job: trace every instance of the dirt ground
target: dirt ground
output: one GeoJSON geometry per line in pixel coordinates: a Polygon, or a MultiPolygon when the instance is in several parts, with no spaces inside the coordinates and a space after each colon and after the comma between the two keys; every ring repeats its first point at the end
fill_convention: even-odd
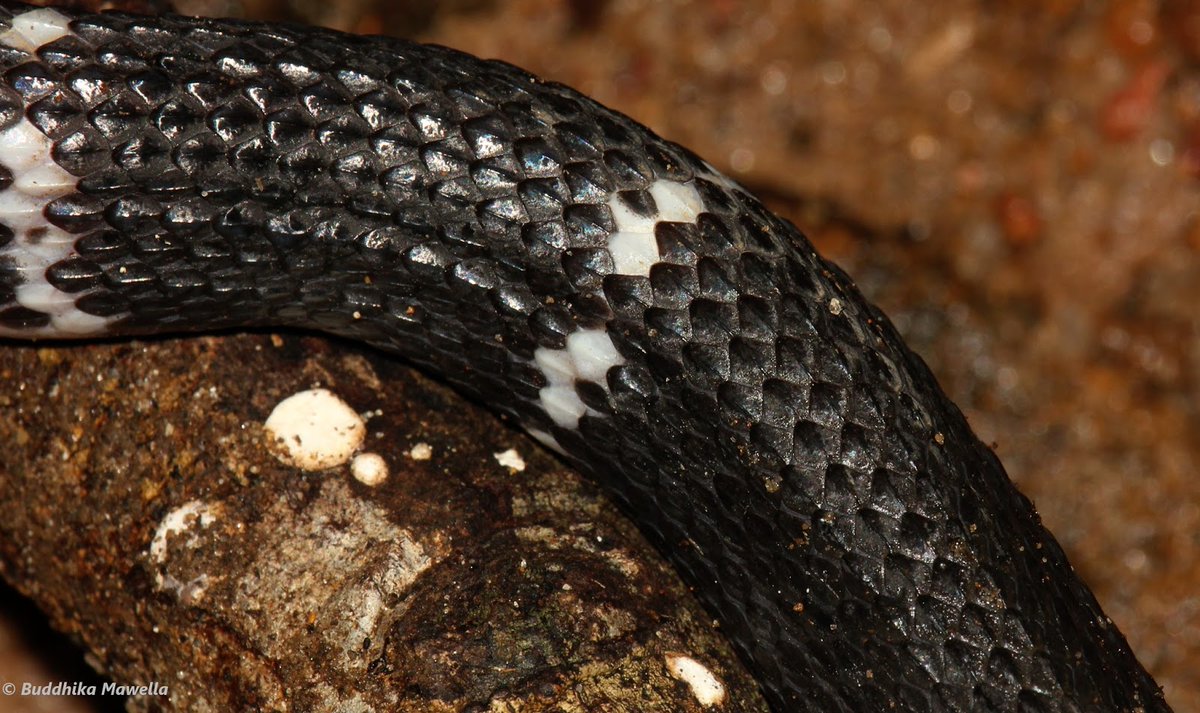
{"type": "Polygon", "coordinates": [[[391,32],[503,59],[577,88],[696,151],[762,196],[774,209],[797,223],[887,311],[1006,464],[1178,711],[1200,710],[1200,443],[1200,324],[1194,310],[1200,292],[1200,1],[1184,0],[1001,2],[647,0],[474,0],[284,4],[263,0],[244,3],[247,15],[311,20],[361,32],[391,32]]]}

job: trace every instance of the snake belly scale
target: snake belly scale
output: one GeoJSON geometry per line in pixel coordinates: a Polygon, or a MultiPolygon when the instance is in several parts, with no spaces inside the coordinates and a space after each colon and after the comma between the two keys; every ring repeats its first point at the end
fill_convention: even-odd
{"type": "Polygon", "coordinates": [[[0,335],[26,340],[277,325],[322,330],[398,354],[514,419],[603,485],[677,567],[735,644],[776,711],[1167,711],[1160,692],[1001,467],[887,321],[796,229],[697,157],[568,88],[448,49],[307,28],[174,17],[84,15],[5,4],[0,10],[0,335]]]}

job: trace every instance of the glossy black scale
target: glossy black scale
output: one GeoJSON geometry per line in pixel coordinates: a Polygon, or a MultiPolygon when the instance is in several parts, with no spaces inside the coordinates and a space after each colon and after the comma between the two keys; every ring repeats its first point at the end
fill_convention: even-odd
{"type": "MultiPolygon", "coordinates": [[[[1168,710],[1161,695],[996,460],[881,314],[791,226],[718,177],[690,153],[565,87],[543,82],[511,66],[396,40],[252,23],[108,15],[75,17],[70,34],[32,53],[0,50],[0,119],[10,126],[22,113],[54,142],[54,159],[81,180],[76,191],[46,207],[49,221],[77,235],[76,256],[52,266],[46,278],[91,313],[121,317],[115,330],[127,333],[271,324],[326,330],[400,354],[530,427],[550,433],[578,465],[604,485],[678,567],[729,634],[777,711],[1039,711],[1168,710]],[[580,383],[579,395],[592,410],[576,429],[556,427],[537,403],[545,377],[532,362],[536,348],[560,349],[578,329],[605,329],[624,359],[602,385],[580,383]],[[606,242],[616,226],[607,202],[614,195],[641,215],[655,210],[648,189],[657,179],[693,183],[706,208],[694,224],[659,224],[656,234],[661,260],[646,276],[616,275],[606,242]]],[[[0,298],[11,312],[15,274],[0,270],[0,298]]]]}

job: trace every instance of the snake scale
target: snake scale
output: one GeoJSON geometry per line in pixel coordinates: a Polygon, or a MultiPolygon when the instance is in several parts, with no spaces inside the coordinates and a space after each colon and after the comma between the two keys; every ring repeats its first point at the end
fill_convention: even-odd
{"type": "Polygon", "coordinates": [[[884,316],[794,228],[695,155],[568,88],[449,49],[308,28],[167,16],[85,15],[6,4],[0,10],[0,334],[19,340],[269,326],[336,333],[399,355],[516,421],[601,484],[674,564],[727,633],[776,711],[1166,711],[1166,702],[1023,496],[884,316]]]}

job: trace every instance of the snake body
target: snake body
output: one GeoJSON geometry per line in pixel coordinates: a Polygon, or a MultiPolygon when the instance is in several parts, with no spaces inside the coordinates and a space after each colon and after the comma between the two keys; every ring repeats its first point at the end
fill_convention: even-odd
{"type": "Polygon", "coordinates": [[[0,334],[27,340],[270,325],[322,330],[399,354],[515,420],[602,484],[677,567],[729,636],[777,711],[1168,711],[1160,692],[999,464],[882,314],[794,228],[699,158],[568,88],[448,49],[307,28],[174,17],[84,15],[3,4],[0,22],[0,334]]]}

